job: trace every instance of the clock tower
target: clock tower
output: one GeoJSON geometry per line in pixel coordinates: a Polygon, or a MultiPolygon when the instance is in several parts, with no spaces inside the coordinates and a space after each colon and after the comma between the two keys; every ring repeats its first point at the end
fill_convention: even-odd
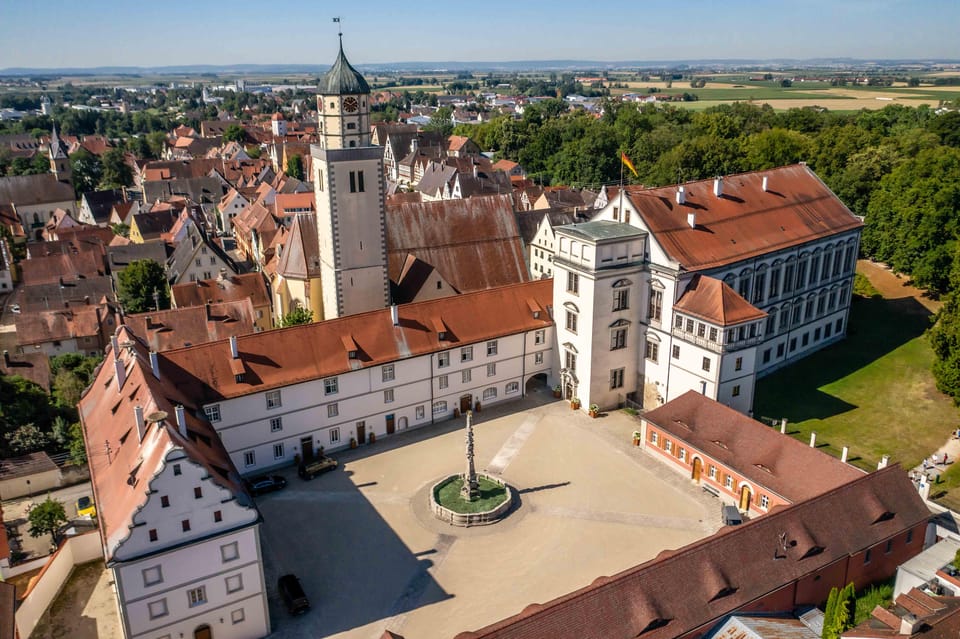
{"type": "Polygon", "coordinates": [[[370,88],[363,76],[350,65],[344,53],[341,40],[338,56],[331,68],[320,80],[317,100],[321,143],[311,147],[317,218],[317,224],[324,320],[383,308],[390,303],[390,290],[387,268],[384,201],[383,147],[371,145],[369,121],[370,88]]]}

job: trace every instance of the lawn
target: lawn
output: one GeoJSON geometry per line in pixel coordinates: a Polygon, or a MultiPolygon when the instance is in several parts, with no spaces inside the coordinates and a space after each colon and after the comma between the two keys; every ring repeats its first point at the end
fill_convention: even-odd
{"type": "MultiPolygon", "coordinates": [[[[925,331],[930,325],[930,313],[914,298],[885,299],[858,279],[852,305],[847,338],[757,382],[754,415],[759,419],[788,417],[788,433],[807,443],[813,430],[817,433],[817,446],[838,457],[843,446],[849,446],[851,462],[865,469],[874,469],[883,454],[909,469],[943,445],[958,424],[958,412],[949,399],[937,391],[930,370],[933,356],[925,331]]],[[[960,470],[958,466],[957,482],[960,486],[960,470]]]]}
{"type": "Polygon", "coordinates": [[[506,489],[495,482],[482,477],[478,478],[480,494],[478,499],[471,501],[466,501],[461,498],[460,491],[463,485],[463,480],[458,477],[450,480],[436,488],[436,497],[440,504],[460,514],[484,512],[491,510],[506,500],[506,489]]]}

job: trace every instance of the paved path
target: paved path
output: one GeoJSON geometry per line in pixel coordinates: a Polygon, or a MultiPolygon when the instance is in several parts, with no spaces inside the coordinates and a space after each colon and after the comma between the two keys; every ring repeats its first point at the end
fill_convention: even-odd
{"type": "Polygon", "coordinates": [[[716,528],[713,522],[707,523],[699,519],[658,516],[640,513],[595,511],[596,510],[559,507],[539,507],[534,504],[531,508],[531,512],[543,515],[568,519],[574,518],[584,520],[626,524],[630,525],[689,531],[690,530],[701,530],[706,534],[712,534],[716,528]]]}
{"type": "Polygon", "coordinates": [[[523,423],[503,445],[485,470],[491,474],[502,475],[511,462],[516,456],[525,443],[533,433],[540,420],[540,416],[535,414],[528,414],[523,423]]]}

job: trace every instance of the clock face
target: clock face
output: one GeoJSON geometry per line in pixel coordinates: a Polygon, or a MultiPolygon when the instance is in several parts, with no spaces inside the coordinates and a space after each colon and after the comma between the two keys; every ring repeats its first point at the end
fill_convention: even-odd
{"type": "Polygon", "coordinates": [[[352,113],[357,111],[359,105],[357,99],[354,97],[346,97],[343,102],[343,107],[344,111],[352,113]]]}

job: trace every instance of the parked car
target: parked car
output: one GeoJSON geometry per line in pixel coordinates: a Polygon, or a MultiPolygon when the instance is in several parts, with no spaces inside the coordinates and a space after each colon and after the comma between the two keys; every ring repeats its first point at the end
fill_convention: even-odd
{"type": "Polygon", "coordinates": [[[280,490],[286,486],[287,482],[284,477],[276,475],[260,476],[247,480],[246,484],[250,493],[256,496],[280,490]]]}
{"type": "Polygon", "coordinates": [[[295,615],[306,613],[310,608],[310,603],[297,577],[291,573],[280,577],[278,581],[278,591],[289,613],[295,615]]]}
{"type": "Polygon", "coordinates": [[[78,517],[93,518],[97,516],[95,505],[89,496],[82,496],[76,503],[76,508],[78,517]]]}
{"type": "Polygon", "coordinates": [[[721,514],[723,523],[725,526],[740,525],[743,521],[742,517],[739,511],[735,506],[729,505],[723,505],[721,508],[721,514]]]}
{"type": "Polygon", "coordinates": [[[301,463],[298,469],[298,474],[302,479],[307,480],[313,479],[317,475],[333,470],[337,467],[338,463],[335,459],[323,456],[309,462],[301,463]]]}

